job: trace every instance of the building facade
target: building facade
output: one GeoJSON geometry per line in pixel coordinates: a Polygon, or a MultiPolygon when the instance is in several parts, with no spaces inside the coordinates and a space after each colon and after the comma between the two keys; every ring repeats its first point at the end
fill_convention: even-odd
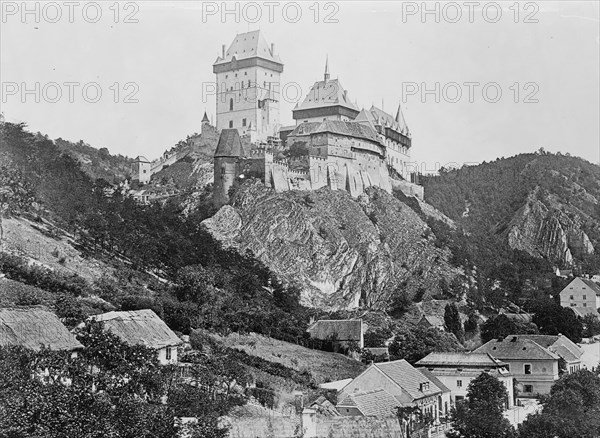
{"type": "Polygon", "coordinates": [[[472,380],[485,372],[495,377],[504,384],[508,394],[505,402],[505,406],[508,410],[514,406],[513,375],[507,370],[507,364],[487,354],[466,353],[458,352],[448,352],[446,353],[431,353],[427,356],[416,363],[417,367],[423,367],[429,371],[447,387],[450,391],[450,401],[452,406],[455,406],[456,402],[466,399],[468,387],[472,380]]]}
{"type": "Polygon", "coordinates": [[[588,314],[592,314],[599,317],[598,310],[600,307],[600,286],[592,280],[578,277],[570,282],[560,293],[560,298],[561,306],[571,308],[579,316],[584,316],[588,314]]]}
{"type": "Polygon", "coordinates": [[[508,370],[516,381],[520,392],[518,396],[528,398],[535,398],[541,395],[549,394],[552,386],[559,377],[559,356],[529,339],[521,339],[516,335],[511,335],[503,339],[495,339],[490,341],[473,351],[473,353],[487,354],[505,363],[508,370]]]}

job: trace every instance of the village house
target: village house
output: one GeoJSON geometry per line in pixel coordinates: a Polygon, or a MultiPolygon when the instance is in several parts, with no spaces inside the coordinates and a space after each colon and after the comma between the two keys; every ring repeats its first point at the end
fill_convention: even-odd
{"type": "Polygon", "coordinates": [[[362,320],[359,319],[355,320],[318,320],[308,327],[307,332],[310,334],[311,338],[322,340],[330,340],[334,339],[341,345],[346,347],[354,343],[360,348],[364,348],[364,329],[362,320]]]}
{"type": "Polygon", "coordinates": [[[83,349],[83,346],[68,329],[64,326],[56,315],[42,307],[20,307],[0,308],[0,346],[19,346],[38,351],[43,347],[56,351],[67,351],[72,353],[72,357],[76,357],[79,350],[83,349]]]}
{"type": "Polygon", "coordinates": [[[445,328],[445,324],[443,320],[437,316],[433,315],[423,315],[417,324],[418,327],[427,329],[430,328],[435,328],[444,332],[445,328]]]}
{"type": "Polygon", "coordinates": [[[142,345],[157,350],[158,359],[160,364],[164,365],[169,364],[176,364],[178,360],[177,348],[182,342],[172,330],[150,309],[132,311],[115,311],[93,316],[87,319],[103,322],[104,328],[110,331],[129,345],[142,345]]]}
{"type": "Polygon", "coordinates": [[[565,361],[566,372],[570,374],[575,372],[581,369],[581,358],[583,354],[583,350],[579,346],[560,333],[559,335],[516,335],[521,339],[528,339],[556,354],[565,361]]]}
{"type": "Polygon", "coordinates": [[[429,378],[404,360],[391,361],[393,362],[376,363],[371,365],[342,389],[338,394],[338,402],[337,407],[340,414],[345,416],[368,415],[376,415],[371,412],[387,411],[397,406],[402,407],[417,406],[423,414],[437,421],[447,414],[444,403],[445,393],[449,393],[448,388],[440,388],[429,378]]]}
{"type": "Polygon", "coordinates": [[[535,398],[539,395],[549,394],[551,387],[559,377],[559,356],[529,339],[523,339],[516,335],[510,335],[503,339],[493,339],[472,352],[477,353],[489,354],[494,358],[506,363],[506,367],[512,374],[518,385],[520,393],[518,396],[528,398],[535,398]]]}
{"type": "Polygon", "coordinates": [[[588,314],[592,314],[600,318],[597,309],[600,308],[600,285],[589,279],[578,277],[570,282],[560,293],[560,300],[561,306],[571,308],[577,315],[582,317],[588,314]]]}
{"type": "Polygon", "coordinates": [[[505,404],[507,409],[512,408],[514,399],[513,386],[513,376],[507,369],[507,364],[494,358],[488,354],[482,354],[459,352],[446,352],[440,353],[434,352],[417,362],[416,364],[422,372],[428,371],[450,390],[450,402],[452,406],[466,398],[468,387],[472,380],[485,372],[497,378],[503,383],[507,390],[508,396],[505,404]]]}

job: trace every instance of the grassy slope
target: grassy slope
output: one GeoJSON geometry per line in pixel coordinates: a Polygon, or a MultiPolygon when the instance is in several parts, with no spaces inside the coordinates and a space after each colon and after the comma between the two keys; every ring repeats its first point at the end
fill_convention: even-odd
{"type": "Polygon", "coordinates": [[[278,363],[300,372],[309,371],[318,384],[326,382],[355,377],[366,368],[363,364],[340,354],[309,349],[298,345],[256,334],[242,335],[235,333],[224,337],[213,334],[210,335],[224,346],[240,350],[252,356],[256,356],[268,361],[278,363]]]}

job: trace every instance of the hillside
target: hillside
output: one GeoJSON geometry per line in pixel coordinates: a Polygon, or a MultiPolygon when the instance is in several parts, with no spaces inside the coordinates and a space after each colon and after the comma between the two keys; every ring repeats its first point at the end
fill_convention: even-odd
{"type": "Polygon", "coordinates": [[[600,249],[600,167],[579,158],[540,152],[535,154],[524,154],[475,166],[466,166],[460,169],[444,171],[437,177],[422,177],[426,200],[459,224],[467,232],[476,235],[487,233],[495,237],[501,245],[514,249],[521,250],[534,257],[546,260],[551,264],[560,267],[573,266],[585,269],[598,269],[598,253],[600,249]]]}
{"type": "Polygon", "coordinates": [[[242,253],[248,250],[283,279],[299,285],[302,291],[302,302],[308,306],[340,309],[361,306],[376,309],[387,308],[393,295],[401,293],[418,300],[443,293],[444,284],[449,284],[461,272],[449,264],[450,252],[436,246],[430,229],[421,217],[407,205],[384,191],[374,188],[356,201],[345,192],[323,189],[312,192],[293,192],[275,193],[257,182],[242,185],[231,205],[225,206],[213,217],[204,221],[203,225],[224,245],[234,247],[242,253]]]}

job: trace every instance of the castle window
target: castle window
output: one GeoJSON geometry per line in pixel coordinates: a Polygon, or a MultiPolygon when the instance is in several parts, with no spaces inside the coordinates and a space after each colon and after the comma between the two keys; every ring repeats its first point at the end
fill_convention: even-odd
{"type": "Polygon", "coordinates": [[[229,106],[229,110],[232,111],[233,111],[233,98],[230,98],[229,106]]]}
{"type": "Polygon", "coordinates": [[[586,300],[587,299],[585,294],[584,296],[583,294],[583,300],[586,300]]]}
{"type": "Polygon", "coordinates": [[[226,80],[228,77],[228,75],[225,75],[226,80]]]}
{"type": "Polygon", "coordinates": [[[242,121],[242,126],[245,127],[246,127],[247,121],[246,117],[245,119],[244,117],[242,121]]]}
{"type": "Polygon", "coordinates": [[[252,86],[251,85],[251,81],[249,79],[248,81],[248,87],[252,86]]]}
{"type": "Polygon", "coordinates": [[[244,75],[247,76],[247,72],[244,72],[244,75]]]}
{"type": "Polygon", "coordinates": [[[225,175],[225,168],[223,165],[221,168],[221,175],[225,175]]]}
{"type": "Polygon", "coordinates": [[[233,128],[233,121],[229,121],[229,128],[233,128]]]}
{"type": "Polygon", "coordinates": [[[583,303],[583,307],[587,307],[587,303],[583,303]]]}

